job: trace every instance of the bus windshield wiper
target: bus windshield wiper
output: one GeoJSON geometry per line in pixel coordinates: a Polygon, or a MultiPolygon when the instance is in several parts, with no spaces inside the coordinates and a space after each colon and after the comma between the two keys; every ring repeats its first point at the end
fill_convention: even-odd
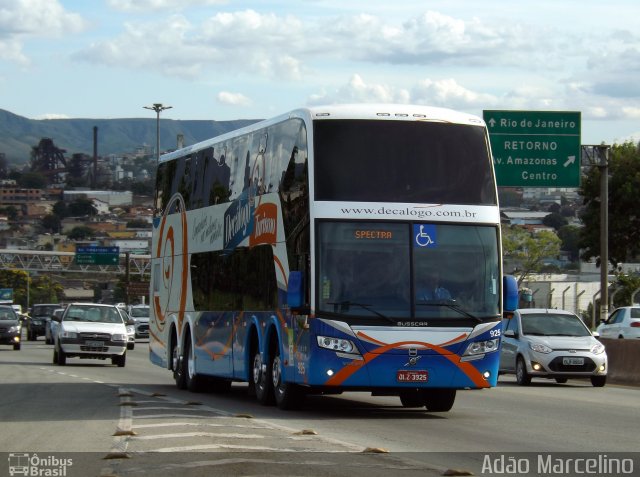
{"type": "Polygon", "coordinates": [[[355,306],[360,307],[390,322],[391,323],[396,324],[396,320],[394,320],[384,315],[376,310],[371,308],[372,305],[355,302],[344,300],[345,301],[333,302],[327,302],[328,305],[335,305],[339,306],[346,311],[347,311],[350,306],[355,306]]]}
{"type": "Polygon", "coordinates": [[[482,318],[474,315],[457,305],[456,305],[454,300],[440,300],[435,302],[427,303],[416,303],[416,305],[421,306],[428,306],[447,307],[467,317],[472,319],[478,323],[483,323],[482,318]]]}

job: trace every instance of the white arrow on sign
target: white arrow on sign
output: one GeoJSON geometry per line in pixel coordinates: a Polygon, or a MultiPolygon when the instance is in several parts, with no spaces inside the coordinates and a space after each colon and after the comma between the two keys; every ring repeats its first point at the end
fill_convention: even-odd
{"type": "Polygon", "coordinates": [[[576,157],[577,156],[568,156],[568,157],[567,161],[563,164],[564,167],[568,167],[571,164],[575,163],[576,157]]]}
{"type": "Polygon", "coordinates": [[[493,128],[495,126],[496,120],[493,118],[492,117],[489,121],[490,126],[493,128]]]}

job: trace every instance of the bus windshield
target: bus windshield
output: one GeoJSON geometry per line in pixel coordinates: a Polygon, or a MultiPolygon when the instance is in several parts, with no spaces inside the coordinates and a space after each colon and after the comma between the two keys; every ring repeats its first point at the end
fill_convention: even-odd
{"type": "Polygon", "coordinates": [[[315,199],[322,201],[340,201],[493,205],[497,205],[496,193],[491,160],[484,127],[477,126],[425,121],[347,120],[319,120],[314,122],[315,190],[315,199]]]}
{"type": "Polygon", "coordinates": [[[460,322],[494,320],[499,317],[501,285],[499,274],[498,234],[496,226],[402,223],[323,221],[318,224],[318,311],[339,315],[347,322],[354,318],[396,322],[400,319],[409,319],[445,325],[460,322]]]}

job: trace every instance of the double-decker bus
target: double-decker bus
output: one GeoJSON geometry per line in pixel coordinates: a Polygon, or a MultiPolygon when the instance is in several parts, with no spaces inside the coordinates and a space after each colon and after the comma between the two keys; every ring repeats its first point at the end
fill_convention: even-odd
{"type": "Polygon", "coordinates": [[[364,391],[377,395],[398,395],[403,406],[448,412],[459,389],[489,388],[497,383],[502,311],[515,308],[517,294],[513,277],[502,277],[500,219],[495,178],[486,125],[479,117],[444,109],[403,105],[341,105],[297,110],[161,156],[158,168],[152,250],[150,340],[150,361],[172,371],[179,389],[227,391],[232,382],[248,382],[248,391],[264,404],[275,404],[284,409],[299,406],[307,394],[364,391]]]}

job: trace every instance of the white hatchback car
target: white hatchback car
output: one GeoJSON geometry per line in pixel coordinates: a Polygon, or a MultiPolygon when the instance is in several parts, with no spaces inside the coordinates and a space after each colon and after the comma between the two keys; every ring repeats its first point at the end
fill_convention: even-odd
{"type": "Polygon", "coordinates": [[[504,318],[499,373],[512,373],[516,375],[517,384],[528,385],[533,377],[542,377],[555,379],[558,383],[564,383],[570,378],[589,378],[593,386],[600,387],[605,386],[607,371],[607,358],[604,345],[598,341],[579,317],[568,311],[553,309],[517,309],[511,318],[504,318]]]}
{"type": "Polygon", "coordinates": [[[608,318],[607,320],[600,323],[596,330],[602,338],[625,339],[640,339],[640,306],[627,306],[615,309],[608,318]]]}
{"type": "Polygon", "coordinates": [[[125,367],[128,336],[126,326],[121,313],[115,306],[95,303],[73,303],[68,305],[62,317],[55,320],[60,320],[59,328],[54,336],[54,343],[53,360],[54,364],[65,365],[67,358],[74,357],[96,359],[111,359],[112,363],[120,367],[125,367]]]}

